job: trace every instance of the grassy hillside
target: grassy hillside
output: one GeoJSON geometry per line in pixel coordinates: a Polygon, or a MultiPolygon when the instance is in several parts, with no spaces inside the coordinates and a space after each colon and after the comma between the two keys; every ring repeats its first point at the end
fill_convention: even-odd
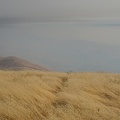
{"type": "Polygon", "coordinates": [[[100,73],[68,73],[70,74],[65,73],[43,72],[36,72],[24,71],[18,72],[6,71],[0,71],[0,120],[120,120],[120,74],[100,73]]]}

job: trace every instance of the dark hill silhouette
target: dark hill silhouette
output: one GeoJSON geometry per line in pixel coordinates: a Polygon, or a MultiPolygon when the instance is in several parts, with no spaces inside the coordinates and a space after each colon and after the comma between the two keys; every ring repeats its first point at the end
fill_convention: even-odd
{"type": "Polygon", "coordinates": [[[3,70],[35,70],[48,71],[48,69],[43,67],[39,65],[34,64],[23,59],[12,56],[8,56],[10,57],[0,57],[0,69],[3,70]]]}

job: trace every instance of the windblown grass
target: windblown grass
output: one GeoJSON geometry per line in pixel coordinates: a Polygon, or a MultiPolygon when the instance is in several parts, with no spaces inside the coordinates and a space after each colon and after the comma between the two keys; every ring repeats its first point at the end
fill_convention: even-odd
{"type": "Polygon", "coordinates": [[[67,73],[47,72],[43,72],[21,71],[17,72],[13,71],[0,71],[0,120],[120,120],[120,74],[100,73],[71,73],[67,74],[67,73]]]}

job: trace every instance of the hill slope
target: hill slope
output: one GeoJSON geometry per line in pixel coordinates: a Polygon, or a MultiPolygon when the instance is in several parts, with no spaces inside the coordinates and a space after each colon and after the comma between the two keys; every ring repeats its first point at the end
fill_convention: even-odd
{"type": "Polygon", "coordinates": [[[98,73],[68,73],[70,74],[65,73],[43,72],[29,72],[25,71],[21,72],[4,71],[0,71],[0,120],[120,120],[120,74],[98,73]]]}
{"type": "Polygon", "coordinates": [[[20,58],[15,57],[12,56],[8,57],[4,57],[6,58],[2,57],[4,58],[0,57],[0,69],[3,70],[38,70],[47,71],[47,69],[43,67],[32,63],[27,61],[20,58]]]}
{"type": "Polygon", "coordinates": [[[1,60],[3,57],[0,57],[1,60]]]}

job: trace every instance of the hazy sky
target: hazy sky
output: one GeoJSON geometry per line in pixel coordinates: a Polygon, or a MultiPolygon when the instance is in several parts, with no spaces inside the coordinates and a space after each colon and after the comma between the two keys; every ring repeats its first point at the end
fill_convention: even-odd
{"type": "Polygon", "coordinates": [[[71,71],[105,71],[120,72],[120,55],[119,53],[120,49],[119,45],[120,45],[120,0],[0,0],[0,56],[15,56],[23,58],[36,63],[44,65],[56,70],[71,71]]]}
{"type": "Polygon", "coordinates": [[[120,18],[120,1],[118,0],[0,0],[0,18],[16,18],[23,19],[27,18],[35,20],[39,20],[38,19],[42,21],[42,20],[46,21],[53,20],[71,20],[90,19],[101,19],[106,18],[104,19],[112,18],[116,19],[120,18]]]}

